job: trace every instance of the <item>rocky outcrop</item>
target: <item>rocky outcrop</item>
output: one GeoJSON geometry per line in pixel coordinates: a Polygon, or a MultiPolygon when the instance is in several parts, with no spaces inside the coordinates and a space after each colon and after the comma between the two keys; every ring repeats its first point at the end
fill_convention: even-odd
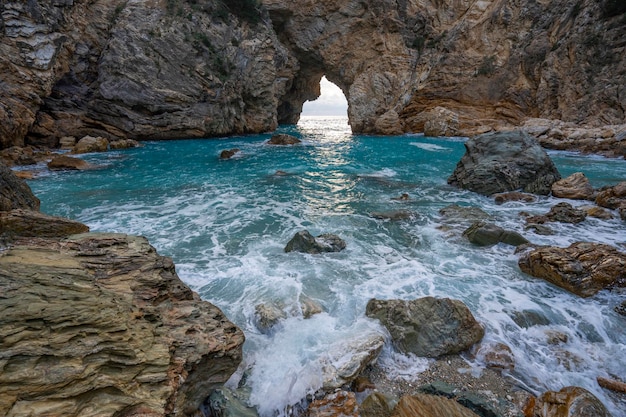
{"type": "Polygon", "coordinates": [[[626,254],[608,245],[584,242],[577,242],[567,248],[553,247],[541,247],[522,254],[518,262],[521,270],[530,275],[543,279],[582,297],[588,297],[607,287],[626,287],[626,254]]]}
{"type": "Polygon", "coordinates": [[[551,185],[561,178],[559,173],[551,159],[539,145],[534,138],[520,131],[485,134],[472,138],[465,143],[466,152],[457,165],[453,173],[448,179],[448,183],[452,185],[486,195],[521,189],[527,192],[545,195],[549,194],[551,185]]]}
{"type": "Polygon", "coordinates": [[[346,245],[345,241],[336,235],[328,233],[320,235],[316,237],[312,236],[307,230],[302,230],[304,231],[297,232],[291,240],[287,244],[284,249],[285,252],[290,252],[294,251],[312,254],[317,254],[327,252],[338,252],[345,249],[346,245]]]}
{"type": "Polygon", "coordinates": [[[81,159],[65,155],[56,155],[49,163],[48,161],[47,167],[51,170],[81,170],[90,169],[91,165],[87,162],[81,159]]]}
{"type": "Polygon", "coordinates": [[[242,332],[225,318],[218,308],[202,300],[178,279],[171,259],[158,255],[145,238],[114,234],[81,234],[59,241],[36,239],[18,242],[0,256],[0,347],[3,369],[0,375],[0,415],[87,416],[92,415],[157,416],[187,415],[193,413],[213,390],[228,379],[240,363],[244,338],[242,332]]]}
{"type": "Polygon", "coordinates": [[[327,357],[323,362],[323,372],[322,376],[323,382],[323,388],[326,390],[333,390],[352,383],[366,367],[377,359],[384,346],[384,337],[376,333],[369,333],[345,342],[339,342],[331,347],[328,352],[327,357]]]}
{"type": "Polygon", "coordinates": [[[516,246],[528,243],[530,242],[518,233],[513,231],[509,231],[491,223],[481,222],[476,222],[462,233],[471,243],[472,243],[478,246],[490,246],[501,242],[509,245],[516,246]]]}
{"type": "Polygon", "coordinates": [[[588,179],[582,172],[577,172],[552,184],[551,191],[553,196],[560,198],[564,198],[582,200],[593,200],[595,192],[588,179]]]}
{"type": "Polygon", "coordinates": [[[270,139],[267,143],[267,144],[274,145],[293,145],[301,143],[301,140],[293,136],[286,134],[274,134],[270,139]]]}
{"type": "Polygon", "coordinates": [[[17,178],[11,169],[0,163],[0,211],[9,211],[15,209],[40,210],[40,201],[32,192],[29,186],[21,179],[17,178]]]}
{"type": "Polygon", "coordinates": [[[17,209],[6,212],[0,212],[0,235],[11,237],[32,237],[55,238],[66,237],[70,235],[88,232],[89,227],[79,222],[64,218],[46,215],[32,210],[17,209]]]}
{"type": "Polygon", "coordinates": [[[549,391],[544,393],[532,403],[529,406],[525,415],[532,417],[584,417],[588,416],[603,417],[611,417],[611,415],[603,404],[591,393],[584,388],[571,386],[564,388],[557,392],[553,391],[549,391]]]}
{"type": "Polygon", "coordinates": [[[432,357],[455,353],[465,350],[481,340],[484,335],[484,330],[475,319],[469,309],[461,301],[445,298],[424,297],[419,299],[409,301],[397,300],[379,300],[373,299],[368,302],[366,309],[366,316],[380,320],[388,330],[395,344],[401,351],[413,353],[419,356],[432,357]]]}
{"type": "Polygon", "coordinates": [[[544,215],[532,216],[526,218],[526,222],[529,224],[542,224],[546,222],[554,222],[571,223],[576,224],[584,221],[588,215],[586,211],[574,207],[568,203],[563,202],[557,204],[551,208],[549,212],[544,215]]]}
{"type": "Polygon", "coordinates": [[[626,220],[626,181],[623,181],[614,186],[601,189],[596,196],[596,204],[602,207],[618,210],[623,221],[626,220]]]}

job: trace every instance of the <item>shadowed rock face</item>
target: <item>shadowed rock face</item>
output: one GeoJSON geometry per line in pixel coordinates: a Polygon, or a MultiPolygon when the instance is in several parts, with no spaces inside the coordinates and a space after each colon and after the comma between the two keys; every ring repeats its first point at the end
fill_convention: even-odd
{"type": "Polygon", "coordinates": [[[297,123],[304,102],[319,97],[319,80],[324,75],[342,89],[349,103],[348,113],[353,131],[360,133],[396,134],[408,131],[428,131],[467,135],[522,122],[528,116],[596,125],[626,123],[626,55],[622,51],[626,36],[626,21],[603,1],[512,2],[504,0],[487,2],[419,0],[336,0],[312,1],[262,0],[262,7],[245,0],[234,2],[87,0],[47,1],[4,1],[1,6],[0,65],[3,76],[0,93],[0,147],[25,144],[56,145],[61,137],[101,136],[107,138],[159,139],[212,136],[273,130],[280,123],[297,123]]]}

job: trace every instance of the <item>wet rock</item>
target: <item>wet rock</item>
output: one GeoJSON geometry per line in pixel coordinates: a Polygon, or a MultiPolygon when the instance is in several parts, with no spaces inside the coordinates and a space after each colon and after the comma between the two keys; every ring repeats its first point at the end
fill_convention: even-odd
{"type": "Polygon", "coordinates": [[[400,201],[409,201],[410,199],[410,197],[408,193],[402,193],[400,196],[396,197],[392,197],[391,200],[400,201]]]}
{"type": "Polygon", "coordinates": [[[623,316],[626,316],[626,300],[619,305],[614,308],[615,311],[619,314],[623,316]]]}
{"type": "Polygon", "coordinates": [[[367,377],[362,376],[358,376],[353,380],[351,385],[352,391],[359,393],[363,392],[367,390],[372,390],[376,389],[376,385],[370,381],[367,377]]]}
{"type": "Polygon", "coordinates": [[[494,342],[489,342],[487,343],[483,342],[473,348],[473,352],[476,357],[483,362],[487,367],[492,368],[509,371],[513,370],[515,366],[515,358],[511,349],[506,344],[494,342]]]}
{"type": "Polygon", "coordinates": [[[403,396],[394,409],[392,415],[394,417],[439,417],[443,416],[450,417],[480,417],[467,408],[459,404],[455,401],[444,397],[425,394],[416,394],[409,396],[403,396]]]}
{"type": "Polygon", "coordinates": [[[26,182],[16,176],[12,170],[0,162],[0,211],[7,211],[15,209],[20,209],[39,210],[40,206],[40,201],[32,192],[26,182]]]}
{"type": "Polygon", "coordinates": [[[381,334],[367,334],[357,338],[331,346],[328,351],[328,358],[323,364],[323,388],[327,390],[335,389],[352,383],[365,367],[377,359],[384,345],[384,338],[381,334]]]}
{"type": "Polygon", "coordinates": [[[469,206],[461,206],[453,204],[440,210],[439,213],[446,221],[453,222],[474,222],[489,219],[490,215],[483,210],[477,207],[469,206]]]}
{"type": "Polygon", "coordinates": [[[48,151],[37,151],[30,147],[22,147],[14,146],[0,151],[0,157],[7,166],[23,166],[36,164],[39,161],[44,159],[49,153],[48,151]]]}
{"type": "Polygon", "coordinates": [[[550,322],[546,316],[542,313],[537,311],[531,310],[523,310],[519,311],[514,311],[510,313],[510,315],[514,322],[519,326],[523,328],[529,328],[533,326],[544,325],[549,325],[550,322]]]}
{"type": "Polygon", "coordinates": [[[109,147],[111,150],[126,149],[141,147],[141,145],[138,141],[131,139],[120,139],[109,142],[109,147]]]}
{"type": "MultiPolygon", "coordinates": [[[[525,225],[525,230],[533,230],[536,234],[541,235],[549,236],[554,234],[554,231],[549,227],[542,224],[532,223],[525,225]]],[[[544,219],[539,219],[542,220],[544,219]]]]}
{"type": "Polygon", "coordinates": [[[598,193],[596,197],[596,204],[602,207],[613,209],[621,209],[626,208],[626,180],[614,186],[601,189],[598,193]]]}
{"type": "Polygon", "coordinates": [[[604,220],[609,220],[615,217],[607,210],[603,208],[596,206],[585,206],[580,208],[580,209],[585,211],[589,217],[592,217],[604,220]]]}
{"type": "Polygon", "coordinates": [[[626,255],[609,245],[585,242],[577,242],[567,248],[553,247],[541,247],[522,254],[518,262],[521,270],[530,275],[543,279],[582,297],[590,296],[605,288],[626,286],[626,255]]]}
{"type": "Polygon", "coordinates": [[[536,195],[531,194],[514,191],[509,191],[511,192],[499,193],[493,195],[496,204],[503,204],[507,202],[518,201],[526,203],[530,203],[538,201],[536,195]]]}
{"type": "Polygon", "coordinates": [[[322,306],[316,301],[304,295],[301,295],[299,300],[300,304],[300,308],[303,318],[307,319],[313,316],[313,315],[321,313],[323,310],[322,306]]]}
{"type": "Polygon", "coordinates": [[[0,415],[45,415],[51,417],[86,415],[95,409],[99,415],[128,415],[165,416],[173,413],[190,415],[196,411],[213,389],[219,388],[236,369],[242,357],[243,333],[223,315],[221,311],[192,292],[177,276],[171,259],[160,256],[145,238],[116,234],[81,234],[59,241],[33,239],[15,245],[0,257],[0,334],[12,336],[0,338],[3,366],[0,376],[0,415]]]}
{"type": "Polygon", "coordinates": [[[230,149],[221,151],[220,155],[220,159],[229,159],[231,158],[241,150],[237,148],[232,148],[234,149],[230,149]]]}
{"type": "Polygon", "coordinates": [[[355,395],[353,392],[345,391],[338,391],[327,395],[323,399],[314,400],[309,406],[307,412],[308,417],[359,417],[359,409],[355,395]]]}
{"type": "Polygon", "coordinates": [[[279,305],[272,303],[263,303],[255,306],[255,323],[257,328],[263,333],[270,333],[273,327],[277,325],[281,321],[287,318],[287,314],[279,305]]]}
{"type": "Polygon", "coordinates": [[[258,417],[257,411],[253,408],[247,406],[243,400],[238,397],[238,395],[229,389],[225,388],[221,388],[213,391],[206,402],[206,407],[209,412],[208,416],[233,417],[258,417]]]}
{"type": "Polygon", "coordinates": [[[360,405],[360,411],[361,417],[390,417],[392,412],[392,407],[388,399],[382,394],[378,392],[374,392],[367,397],[360,405]]]}
{"type": "Polygon", "coordinates": [[[92,166],[85,161],[79,158],[72,157],[64,155],[60,155],[54,157],[47,165],[50,170],[81,170],[90,169],[92,166]]]}
{"type": "Polygon", "coordinates": [[[378,212],[374,212],[370,213],[371,217],[381,220],[389,220],[393,221],[406,220],[413,218],[414,214],[410,211],[406,210],[392,210],[390,211],[378,212]]]}
{"type": "Polygon", "coordinates": [[[501,242],[509,245],[516,246],[529,243],[530,242],[518,233],[513,231],[508,231],[494,224],[483,222],[476,222],[463,232],[463,235],[472,243],[479,246],[490,246],[501,242]]]}
{"type": "Polygon", "coordinates": [[[591,393],[584,388],[571,386],[564,388],[557,392],[553,391],[549,391],[544,393],[535,400],[534,406],[528,410],[532,412],[527,414],[533,417],[587,417],[591,416],[598,417],[611,417],[611,415],[603,404],[591,393]]]}
{"type": "Polygon", "coordinates": [[[549,157],[534,138],[527,134],[520,131],[489,133],[472,138],[465,143],[466,152],[457,165],[453,173],[448,179],[449,184],[485,195],[489,195],[521,189],[528,193],[547,195],[553,183],[560,179],[560,174],[549,157]]]}
{"type": "Polygon", "coordinates": [[[107,151],[109,146],[109,142],[106,138],[100,137],[85,136],[79,140],[73,148],[72,153],[77,154],[89,153],[96,152],[103,152],[107,151]]]}
{"type": "Polygon", "coordinates": [[[346,242],[336,235],[332,234],[322,234],[314,238],[306,229],[295,234],[293,238],[289,241],[284,249],[285,252],[290,252],[294,251],[313,254],[317,254],[325,252],[339,252],[346,248],[346,242]]]}
{"type": "Polygon", "coordinates": [[[475,319],[469,309],[461,301],[445,298],[424,297],[419,299],[409,301],[397,300],[379,300],[373,299],[368,302],[365,313],[369,317],[379,319],[389,332],[395,345],[402,351],[413,353],[419,356],[436,357],[465,350],[481,340],[484,335],[484,330],[475,319]]]}
{"type": "Polygon", "coordinates": [[[0,234],[15,237],[44,237],[49,238],[60,237],[64,237],[75,234],[84,233],[89,231],[89,227],[79,222],[59,217],[49,216],[39,212],[30,210],[17,209],[7,212],[0,212],[0,234]]]}
{"type": "Polygon", "coordinates": [[[527,217],[526,221],[530,224],[537,223],[541,224],[547,222],[554,222],[571,223],[575,224],[584,221],[588,214],[583,210],[575,208],[568,203],[562,202],[552,207],[548,213],[544,215],[527,217]]]}
{"type": "Polygon", "coordinates": [[[595,192],[588,179],[582,172],[577,172],[568,177],[555,182],[552,186],[551,190],[553,196],[560,198],[564,198],[580,200],[593,200],[595,192]]]}
{"type": "Polygon", "coordinates": [[[559,331],[553,330],[546,330],[545,332],[547,339],[547,343],[551,345],[557,345],[564,344],[568,342],[569,338],[567,334],[559,331]]]}
{"type": "Polygon", "coordinates": [[[301,140],[293,136],[286,134],[274,134],[270,139],[267,143],[267,144],[274,145],[293,145],[301,143],[301,140]]]}

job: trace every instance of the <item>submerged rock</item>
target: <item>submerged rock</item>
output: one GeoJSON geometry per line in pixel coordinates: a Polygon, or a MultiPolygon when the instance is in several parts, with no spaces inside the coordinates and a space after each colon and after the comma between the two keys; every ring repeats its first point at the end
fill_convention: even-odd
{"type": "Polygon", "coordinates": [[[301,143],[301,140],[293,136],[286,134],[274,134],[267,143],[271,145],[293,145],[301,143]]]}
{"type": "Polygon", "coordinates": [[[545,195],[549,194],[552,184],[561,178],[559,173],[554,164],[547,154],[533,137],[521,131],[490,133],[472,138],[465,143],[466,152],[457,165],[453,173],[448,179],[449,184],[485,195],[491,195],[497,193],[522,189],[526,192],[545,195]]]}
{"type": "Polygon", "coordinates": [[[284,249],[285,252],[290,252],[294,251],[315,254],[326,252],[338,252],[346,248],[346,242],[336,235],[332,234],[322,234],[314,238],[306,229],[295,234],[293,238],[289,241],[284,249]]]}
{"type": "Polygon", "coordinates": [[[60,241],[30,240],[23,244],[18,243],[0,256],[0,325],[3,370],[0,374],[0,415],[44,415],[50,417],[75,416],[88,414],[138,416],[188,415],[194,413],[214,388],[220,387],[236,369],[242,357],[243,333],[216,307],[202,300],[179,279],[171,259],[159,255],[145,238],[116,234],[82,234],[60,241]]]}
{"type": "Polygon", "coordinates": [[[365,313],[369,317],[379,319],[388,330],[395,344],[401,351],[413,353],[419,356],[434,357],[455,353],[465,350],[481,340],[484,335],[484,329],[475,319],[469,309],[461,301],[445,298],[424,297],[419,299],[409,301],[397,300],[381,300],[373,299],[368,302],[365,313]]]}
{"type": "Polygon", "coordinates": [[[220,159],[229,159],[231,158],[241,150],[237,148],[232,148],[234,149],[230,149],[221,151],[220,155],[220,159]]]}
{"type": "Polygon", "coordinates": [[[269,333],[275,325],[276,326],[281,321],[287,318],[287,314],[279,305],[272,303],[263,303],[257,305],[255,308],[255,323],[257,328],[263,333],[269,333]]]}
{"type": "Polygon", "coordinates": [[[564,388],[557,392],[553,391],[547,391],[537,398],[528,410],[527,416],[538,417],[611,417],[611,415],[598,398],[584,388],[571,386],[564,388]]]}
{"type": "Polygon", "coordinates": [[[0,211],[9,211],[15,209],[40,210],[40,201],[32,192],[30,188],[25,181],[17,177],[10,168],[0,162],[0,211]]]}
{"type": "Polygon", "coordinates": [[[479,246],[487,246],[494,245],[501,242],[510,245],[517,246],[528,243],[530,242],[518,233],[513,231],[508,231],[494,224],[483,222],[476,222],[462,233],[472,243],[479,246]]]}
{"type": "Polygon", "coordinates": [[[582,172],[576,172],[568,177],[555,182],[552,186],[551,190],[553,196],[560,198],[564,198],[580,200],[592,200],[594,196],[595,192],[588,179],[582,172]]]}
{"type": "Polygon", "coordinates": [[[410,211],[406,210],[391,210],[393,211],[375,212],[370,213],[371,217],[381,220],[392,220],[390,221],[406,220],[410,219],[414,217],[414,213],[410,211]]]}
{"type": "Polygon", "coordinates": [[[577,242],[566,248],[556,247],[541,247],[522,254],[518,262],[520,269],[525,273],[543,279],[582,297],[592,296],[602,289],[612,287],[626,287],[626,255],[610,245],[585,242],[577,242]]]}

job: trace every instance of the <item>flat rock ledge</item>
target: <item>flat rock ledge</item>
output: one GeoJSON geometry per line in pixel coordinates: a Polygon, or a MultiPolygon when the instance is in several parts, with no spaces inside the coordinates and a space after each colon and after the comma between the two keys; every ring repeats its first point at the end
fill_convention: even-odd
{"type": "Polygon", "coordinates": [[[176,416],[194,413],[211,392],[227,380],[241,361],[244,335],[218,308],[202,300],[178,278],[172,260],[159,255],[145,238],[118,234],[100,234],[86,233],[59,240],[20,238],[0,256],[0,415],[91,416],[176,416]]]}

